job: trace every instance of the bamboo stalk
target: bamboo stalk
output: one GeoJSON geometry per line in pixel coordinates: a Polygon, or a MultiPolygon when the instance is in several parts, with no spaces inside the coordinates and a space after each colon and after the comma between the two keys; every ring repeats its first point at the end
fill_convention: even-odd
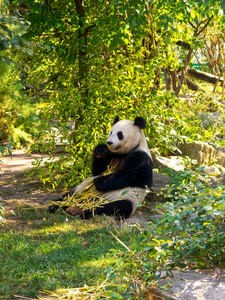
{"type": "MultiPolygon", "coordinates": [[[[93,179],[81,192],[77,193],[76,190],[73,195],[69,196],[66,197],[64,201],[59,202],[55,203],[53,201],[53,204],[57,204],[61,207],[65,206],[72,207],[77,207],[83,210],[90,210],[94,211],[94,209],[108,203],[107,197],[104,196],[104,193],[100,193],[96,190],[93,179]]],[[[112,167],[110,163],[108,168],[103,174],[104,176],[107,175],[111,174],[115,169],[117,165],[116,165],[112,167]]]]}

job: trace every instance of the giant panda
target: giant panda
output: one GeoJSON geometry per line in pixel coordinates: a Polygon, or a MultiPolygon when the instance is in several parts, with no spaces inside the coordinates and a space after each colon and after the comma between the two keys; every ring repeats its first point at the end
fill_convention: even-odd
{"type": "MultiPolygon", "coordinates": [[[[143,202],[147,193],[146,188],[151,188],[153,175],[153,164],[150,152],[148,148],[145,136],[142,130],[146,125],[145,120],[141,117],[136,117],[134,121],[124,119],[120,120],[116,117],[113,125],[108,135],[107,144],[100,144],[96,146],[93,152],[92,171],[93,177],[87,179],[73,190],[65,194],[55,201],[61,201],[66,197],[75,193],[80,193],[92,179],[98,193],[102,195],[107,199],[107,203],[94,209],[94,215],[103,215],[114,216],[117,218],[129,218],[135,211],[138,205],[143,202]],[[103,174],[109,166],[113,169],[113,173],[106,175],[103,174]],[[124,189],[127,192],[123,193],[124,189]]],[[[93,211],[89,210],[83,211],[75,207],[63,207],[68,214],[75,215],[79,214],[82,218],[87,219],[93,215],[93,211]]],[[[50,212],[54,212],[60,207],[57,205],[52,205],[48,208],[50,212]]]]}

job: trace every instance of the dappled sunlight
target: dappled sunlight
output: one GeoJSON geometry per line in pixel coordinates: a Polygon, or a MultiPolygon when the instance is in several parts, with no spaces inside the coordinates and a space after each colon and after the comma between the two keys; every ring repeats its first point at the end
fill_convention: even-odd
{"type": "MultiPolygon", "coordinates": [[[[116,227],[115,221],[102,217],[85,221],[76,218],[68,217],[61,213],[57,214],[53,217],[40,210],[36,217],[43,222],[42,227],[36,224],[28,225],[30,230],[3,230],[1,234],[0,241],[1,248],[0,253],[0,258],[3,266],[0,271],[0,279],[7,278],[7,284],[5,281],[4,288],[11,289],[12,285],[16,294],[25,294],[35,282],[36,290],[54,290],[59,288],[83,286],[84,284],[93,285],[104,280],[105,276],[104,269],[111,263],[112,259],[105,256],[112,249],[123,249],[122,245],[116,241],[110,232],[118,235],[121,227],[116,227]],[[16,271],[11,272],[12,269],[16,271]]],[[[135,237],[131,237],[127,235],[128,229],[121,230],[122,235],[121,238],[129,244],[135,237]]],[[[35,219],[34,211],[29,219],[35,219]]],[[[3,292],[2,287],[0,287],[0,296],[3,292]]],[[[21,210],[20,218],[23,215],[21,210]]],[[[27,213],[23,217],[27,218],[27,213]]]]}

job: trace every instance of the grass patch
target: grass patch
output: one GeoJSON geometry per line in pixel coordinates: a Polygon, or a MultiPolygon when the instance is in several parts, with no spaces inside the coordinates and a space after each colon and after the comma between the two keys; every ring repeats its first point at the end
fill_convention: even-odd
{"type": "Polygon", "coordinates": [[[124,243],[129,244],[135,240],[135,228],[131,228],[127,226],[116,224],[112,218],[99,217],[94,219],[84,221],[78,218],[73,218],[62,213],[51,215],[46,212],[46,209],[34,209],[20,208],[16,214],[17,221],[19,221],[19,225],[7,226],[1,229],[0,244],[0,259],[1,263],[0,276],[0,299],[11,299],[15,295],[22,295],[26,297],[38,297],[40,290],[46,290],[53,291],[59,288],[65,288],[80,287],[86,285],[95,285],[102,282],[105,278],[104,270],[107,268],[110,262],[106,255],[112,247],[118,250],[124,248],[121,244],[117,242],[110,232],[117,234],[124,243]]]}

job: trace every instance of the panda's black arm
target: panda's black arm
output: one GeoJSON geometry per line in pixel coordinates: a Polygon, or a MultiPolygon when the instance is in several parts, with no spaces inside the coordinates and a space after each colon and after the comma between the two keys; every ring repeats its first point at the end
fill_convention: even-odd
{"type": "Polygon", "coordinates": [[[100,144],[96,146],[93,152],[92,163],[92,174],[93,176],[97,176],[101,174],[106,171],[108,166],[109,166],[112,159],[112,154],[109,150],[106,144],[100,144]]]}
{"type": "Polygon", "coordinates": [[[118,189],[122,189],[131,185],[129,182],[129,176],[127,172],[123,171],[118,171],[114,173],[109,175],[104,176],[100,176],[94,179],[94,183],[97,190],[105,192],[110,191],[116,190],[118,189]]]}
{"type": "Polygon", "coordinates": [[[152,184],[152,168],[153,170],[152,162],[150,158],[146,153],[141,151],[137,151],[128,155],[123,164],[123,167],[119,170],[111,174],[104,176],[100,176],[94,179],[94,183],[96,187],[99,191],[110,191],[125,188],[129,186],[145,188],[146,186],[150,188],[152,184]]]}

